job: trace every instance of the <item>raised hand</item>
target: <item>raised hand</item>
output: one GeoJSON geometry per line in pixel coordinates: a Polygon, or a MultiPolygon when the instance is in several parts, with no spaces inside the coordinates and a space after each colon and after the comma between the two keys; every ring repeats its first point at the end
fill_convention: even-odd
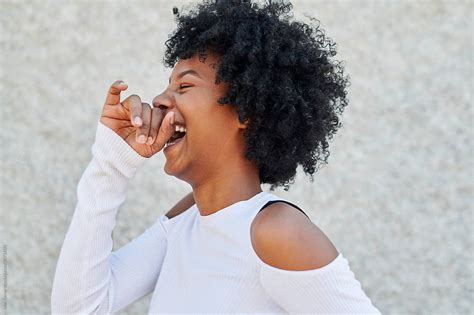
{"type": "Polygon", "coordinates": [[[127,84],[120,80],[113,82],[110,88],[102,111],[100,121],[115,132],[121,137],[140,155],[148,158],[160,151],[175,132],[173,127],[174,121],[174,112],[169,112],[164,118],[161,109],[157,108],[152,108],[148,103],[143,103],[138,95],[131,95],[122,102],[120,102],[120,93],[128,88],[127,84]]]}

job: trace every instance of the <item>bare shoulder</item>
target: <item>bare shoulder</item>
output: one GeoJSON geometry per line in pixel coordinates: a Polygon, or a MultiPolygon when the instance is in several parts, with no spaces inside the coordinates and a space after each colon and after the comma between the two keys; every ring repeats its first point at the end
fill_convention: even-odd
{"type": "Polygon", "coordinates": [[[268,206],[256,216],[251,225],[251,240],[254,251],[262,261],[274,267],[287,270],[307,270],[320,268],[332,262],[338,256],[338,251],[326,235],[310,220],[300,211],[292,206],[282,202],[277,202],[268,206]]]}

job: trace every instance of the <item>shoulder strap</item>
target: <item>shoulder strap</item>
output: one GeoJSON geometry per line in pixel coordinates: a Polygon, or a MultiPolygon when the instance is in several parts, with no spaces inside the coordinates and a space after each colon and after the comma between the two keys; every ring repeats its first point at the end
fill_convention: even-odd
{"type": "Polygon", "coordinates": [[[272,204],[276,202],[283,202],[288,204],[294,207],[299,210],[309,218],[309,216],[301,209],[297,206],[292,203],[289,202],[284,200],[271,200],[273,201],[268,201],[258,212],[258,213],[262,211],[263,209],[272,204]]]}

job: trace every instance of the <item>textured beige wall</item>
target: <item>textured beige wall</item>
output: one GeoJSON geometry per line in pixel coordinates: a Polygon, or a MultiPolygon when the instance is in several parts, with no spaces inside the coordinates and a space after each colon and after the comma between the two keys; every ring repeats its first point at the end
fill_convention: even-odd
{"type": "MultiPolygon", "coordinates": [[[[473,312],[473,208],[473,120],[472,97],[473,75],[473,5],[471,1],[389,1],[349,0],[327,1],[293,0],[296,17],[307,13],[319,19],[328,36],[338,43],[338,60],[344,60],[352,82],[349,92],[350,103],[343,116],[343,127],[333,141],[329,163],[317,173],[313,184],[301,171],[289,192],[279,189],[275,193],[301,206],[349,260],[351,267],[376,306],[385,314],[465,314],[473,312]]],[[[165,87],[170,71],[161,65],[164,43],[173,27],[172,6],[190,3],[186,1],[1,1],[1,76],[0,80],[1,144],[1,239],[6,251],[2,261],[7,263],[7,306],[10,314],[48,313],[52,280],[59,251],[76,203],[76,186],[91,157],[90,149],[94,139],[95,129],[108,86],[116,79],[124,79],[130,86],[125,96],[135,93],[148,102],[165,87]]],[[[157,153],[134,179],[126,201],[119,212],[113,237],[115,250],[138,235],[190,189],[189,185],[165,174],[163,153],[157,153]]],[[[150,295],[125,310],[124,314],[146,313],[150,295]]]]}

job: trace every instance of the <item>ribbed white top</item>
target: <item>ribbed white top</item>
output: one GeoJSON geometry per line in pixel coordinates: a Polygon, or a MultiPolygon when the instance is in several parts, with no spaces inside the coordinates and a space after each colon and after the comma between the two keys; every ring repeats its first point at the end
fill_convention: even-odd
{"type": "Polygon", "coordinates": [[[249,314],[276,313],[341,314],[380,314],[367,296],[341,253],[328,265],[314,270],[295,271],[276,268],[265,263],[255,254],[250,239],[250,226],[253,219],[264,204],[271,200],[285,200],[267,192],[262,192],[249,199],[237,202],[211,215],[202,216],[195,205],[179,215],[169,219],[163,214],[142,234],[120,249],[113,252],[112,232],[115,226],[117,210],[125,200],[129,182],[147,159],[139,155],[121,138],[110,129],[99,122],[92,150],[92,159],[81,178],[77,190],[78,201],[58,259],[51,297],[52,314],[93,313],[100,314],[115,313],[153,291],[149,314],[175,313],[212,314],[245,313],[249,314]]]}

